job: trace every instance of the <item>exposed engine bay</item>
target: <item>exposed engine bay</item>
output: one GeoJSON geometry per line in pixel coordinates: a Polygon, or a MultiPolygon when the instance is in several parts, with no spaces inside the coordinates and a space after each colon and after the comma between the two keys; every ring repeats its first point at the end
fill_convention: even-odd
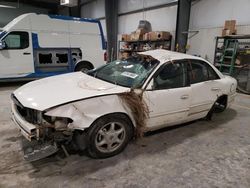
{"type": "MultiPolygon", "coordinates": [[[[12,113],[17,113],[21,115],[26,121],[30,123],[30,127],[21,127],[21,131],[27,140],[22,140],[22,142],[24,153],[24,158],[28,161],[35,161],[46,157],[51,155],[61,149],[66,153],[67,153],[65,146],[68,146],[72,147],[76,150],[83,150],[86,148],[85,139],[86,135],[84,131],[76,130],[69,130],[68,125],[73,121],[69,118],[55,117],[46,115],[42,112],[37,110],[30,109],[22,106],[16,98],[12,96],[13,102],[14,100],[13,107],[15,109],[12,113]]],[[[18,123],[18,119],[14,119],[20,126],[20,123],[18,123]]]]}

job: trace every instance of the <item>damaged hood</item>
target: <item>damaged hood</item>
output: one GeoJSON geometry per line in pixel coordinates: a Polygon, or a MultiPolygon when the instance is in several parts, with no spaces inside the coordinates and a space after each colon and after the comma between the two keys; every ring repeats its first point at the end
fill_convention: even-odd
{"type": "Polygon", "coordinates": [[[120,93],[124,92],[129,91],[129,88],[123,87],[113,84],[109,83],[80,72],[70,73],[46,78],[31,82],[17,89],[14,93],[15,96],[23,106],[34,109],[42,111],[52,107],[73,101],[93,97],[104,95],[120,93]]]}

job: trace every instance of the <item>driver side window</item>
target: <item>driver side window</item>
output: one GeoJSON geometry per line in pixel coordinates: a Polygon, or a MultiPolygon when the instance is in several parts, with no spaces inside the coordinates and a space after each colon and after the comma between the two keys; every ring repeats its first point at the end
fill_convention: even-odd
{"type": "Polygon", "coordinates": [[[184,63],[180,61],[175,61],[177,62],[172,62],[165,64],[158,74],[154,77],[153,84],[153,89],[155,90],[170,89],[184,87],[187,85],[186,74],[184,70],[185,70],[185,65],[184,63]]]}
{"type": "Polygon", "coordinates": [[[16,31],[14,32],[10,32],[4,39],[4,43],[5,41],[6,47],[4,48],[9,49],[24,49],[29,47],[29,34],[26,32],[22,32],[16,31]]]}

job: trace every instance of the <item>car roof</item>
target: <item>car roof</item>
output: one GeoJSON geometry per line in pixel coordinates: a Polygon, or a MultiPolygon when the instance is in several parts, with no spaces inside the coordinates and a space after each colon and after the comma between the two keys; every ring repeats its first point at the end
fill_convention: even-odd
{"type": "Polygon", "coordinates": [[[203,61],[205,60],[199,57],[182,53],[172,51],[161,49],[157,49],[155,50],[151,50],[143,52],[140,52],[137,54],[150,56],[159,61],[161,62],[159,63],[164,63],[170,61],[184,59],[192,59],[203,60],[203,61]]]}

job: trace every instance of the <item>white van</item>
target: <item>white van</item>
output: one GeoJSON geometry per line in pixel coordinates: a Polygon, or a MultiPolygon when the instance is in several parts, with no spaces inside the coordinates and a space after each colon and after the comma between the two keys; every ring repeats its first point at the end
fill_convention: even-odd
{"type": "Polygon", "coordinates": [[[33,79],[59,74],[76,71],[85,71],[99,66],[105,64],[106,51],[105,53],[106,45],[100,21],[92,19],[70,17],[66,16],[50,15],[44,15],[32,13],[24,14],[16,18],[4,27],[0,33],[0,81],[20,80],[33,79]]]}

